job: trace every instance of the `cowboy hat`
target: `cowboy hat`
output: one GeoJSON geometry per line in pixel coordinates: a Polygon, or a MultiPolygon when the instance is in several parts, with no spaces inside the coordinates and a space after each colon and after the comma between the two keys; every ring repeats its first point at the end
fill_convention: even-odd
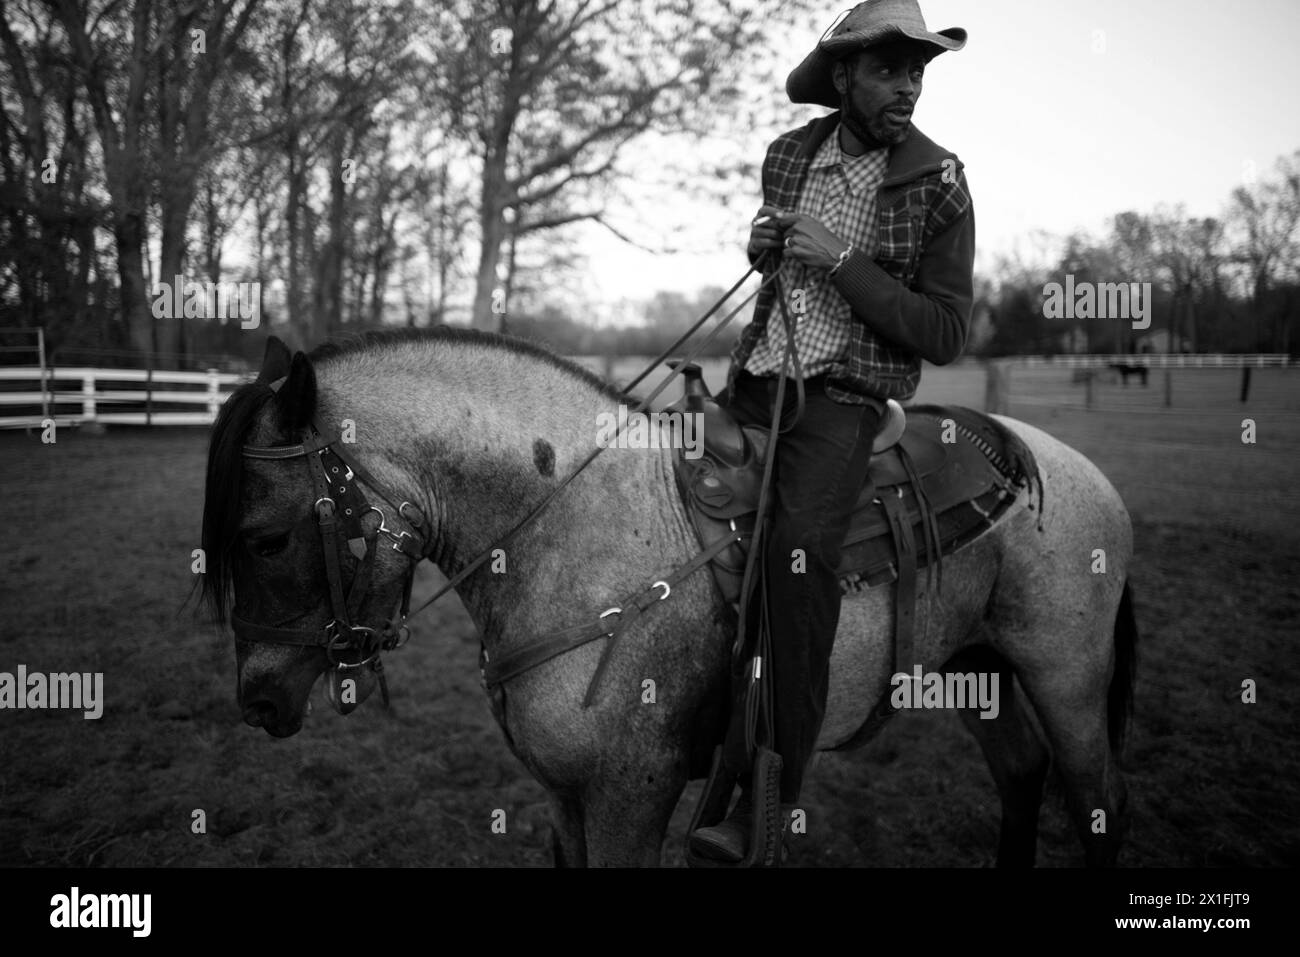
{"type": "Polygon", "coordinates": [[[831,79],[831,66],[844,56],[875,44],[896,39],[910,39],[929,45],[931,58],[945,51],[959,50],[966,44],[967,32],[961,28],[949,28],[935,33],[928,31],[917,0],[865,0],[853,8],[825,33],[816,47],[789,75],[786,88],[792,102],[817,104],[835,108],[840,106],[840,98],[831,79]]]}

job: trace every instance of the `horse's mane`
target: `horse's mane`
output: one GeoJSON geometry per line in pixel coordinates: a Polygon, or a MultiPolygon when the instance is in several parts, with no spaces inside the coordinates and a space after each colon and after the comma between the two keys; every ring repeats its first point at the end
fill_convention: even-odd
{"type": "MultiPolygon", "coordinates": [[[[242,451],[247,435],[268,402],[276,395],[267,384],[257,381],[237,388],[221,409],[210,438],[201,540],[207,569],[201,578],[203,599],[218,622],[224,622],[228,611],[235,562],[240,559],[236,550],[244,466],[242,451]]],[[[337,359],[378,349],[397,348],[404,344],[444,343],[496,349],[543,363],[574,377],[609,398],[627,402],[629,396],[576,362],[560,356],[537,343],[520,338],[463,327],[439,326],[427,328],[368,331],[325,342],[307,355],[313,366],[325,366],[337,359]]],[[[302,413],[310,417],[314,409],[302,413]]]]}
{"type": "Polygon", "coordinates": [[[267,403],[275,394],[268,385],[259,381],[240,386],[221,408],[210,439],[202,527],[202,544],[206,568],[201,578],[203,599],[218,622],[225,622],[233,576],[243,470],[242,449],[249,431],[267,403]]]}
{"type": "Polygon", "coordinates": [[[464,327],[441,325],[425,328],[405,328],[362,332],[330,340],[315,348],[308,356],[315,363],[325,363],[336,358],[383,347],[391,347],[403,344],[440,343],[472,345],[503,350],[514,355],[535,359],[575,377],[610,398],[627,401],[629,396],[578,363],[556,354],[537,342],[513,336],[464,327]]]}

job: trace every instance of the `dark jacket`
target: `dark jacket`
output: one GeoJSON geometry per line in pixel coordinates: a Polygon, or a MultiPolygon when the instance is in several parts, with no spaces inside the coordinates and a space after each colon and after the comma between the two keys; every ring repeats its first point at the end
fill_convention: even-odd
{"type": "MultiPolygon", "coordinates": [[[[827,373],[826,394],[838,402],[863,404],[873,398],[910,399],[919,383],[922,358],[940,366],[958,358],[966,342],[973,299],[974,218],[972,201],[960,160],[913,127],[906,141],[892,148],[878,196],[874,249],[856,249],[831,280],[852,309],[855,326],[846,361],[835,364],[827,373]]],[[[836,112],[782,135],[770,145],[761,171],[764,202],[790,212],[796,209],[810,162],[823,140],[837,128],[840,114],[836,112]]],[[[752,322],[743,330],[732,353],[729,384],[744,365],[776,305],[771,284],[760,291],[752,322]]]]}

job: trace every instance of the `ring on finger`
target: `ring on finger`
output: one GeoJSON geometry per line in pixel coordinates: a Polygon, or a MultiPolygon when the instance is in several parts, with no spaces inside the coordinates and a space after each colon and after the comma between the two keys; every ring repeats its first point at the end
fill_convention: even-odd
{"type": "Polygon", "coordinates": [[[794,237],[792,236],[786,238],[784,244],[786,248],[790,248],[792,245],[794,237]]]}

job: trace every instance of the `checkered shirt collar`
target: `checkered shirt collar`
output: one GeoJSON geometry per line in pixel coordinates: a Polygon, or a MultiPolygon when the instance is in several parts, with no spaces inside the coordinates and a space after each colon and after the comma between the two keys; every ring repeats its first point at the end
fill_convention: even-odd
{"type": "Polygon", "coordinates": [[[825,138],[810,162],[809,171],[842,166],[849,191],[853,196],[858,197],[877,187],[888,159],[889,147],[882,147],[857,156],[848,156],[841,151],[839,133],[840,128],[838,124],[830,135],[825,138]]]}

